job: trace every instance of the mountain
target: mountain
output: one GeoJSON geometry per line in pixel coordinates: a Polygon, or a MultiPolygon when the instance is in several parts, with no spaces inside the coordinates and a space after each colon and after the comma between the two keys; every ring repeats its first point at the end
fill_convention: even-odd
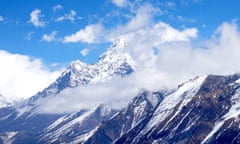
{"type": "MultiPolygon", "coordinates": [[[[116,144],[145,144],[152,143],[156,144],[160,143],[162,144],[175,143],[179,144],[183,143],[206,144],[218,143],[216,144],[235,143],[239,143],[240,121],[240,74],[223,76],[215,75],[210,75],[202,77],[197,77],[182,84],[176,89],[171,91],[157,91],[153,92],[145,90],[139,92],[139,94],[130,101],[127,107],[119,111],[116,111],[105,105],[99,105],[92,109],[86,110],[80,110],[73,113],[60,116],[48,124],[33,133],[33,129],[27,130],[20,126],[18,128],[19,131],[5,130],[0,133],[0,139],[2,142],[21,143],[69,143],[96,144],[100,143],[109,144],[115,143],[116,144]]],[[[37,126],[41,120],[35,116],[32,127],[37,126]]],[[[17,121],[19,125],[23,125],[27,123],[17,121]]]]}
{"type": "Polygon", "coordinates": [[[90,137],[84,141],[80,141],[87,144],[96,143],[96,142],[101,143],[111,143],[116,139],[120,137],[136,126],[146,122],[146,120],[152,113],[163,99],[164,95],[164,93],[160,92],[152,92],[145,90],[146,91],[139,92],[139,94],[128,104],[127,108],[125,108],[119,112],[114,116],[110,119],[101,123],[97,128],[95,131],[95,129],[91,132],[89,133],[92,133],[91,137],[90,137]]]}
{"type": "Polygon", "coordinates": [[[165,97],[148,119],[144,126],[137,126],[126,133],[115,141],[116,144],[133,143],[159,143],[163,144],[172,143],[181,143],[210,144],[215,143],[219,144],[232,143],[239,143],[240,123],[239,119],[240,115],[240,75],[220,76],[214,75],[210,75],[205,78],[203,77],[192,80],[178,88],[175,92],[165,97]]]}
{"type": "Polygon", "coordinates": [[[35,102],[39,99],[50,96],[54,96],[56,95],[63,90],[67,88],[77,87],[77,86],[81,85],[85,85],[91,83],[97,83],[106,81],[110,79],[115,76],[120,76],[122,77],[126,75],[130,74],[135,71],[135,67],[136,65],[134,61],[131,57],[127,52],[125,52],[126,45],[124,41],[125,40],[119,39],[113,43],[107,51],[100,56],[97,63],[91,64],[87,64],[82,62],[78,60],[77,61],[73,61],[69,67],[65,70],[57,80],[48,87],[34,96],[29,100],[29,105],[34,105],[35,102]]]}
{"type": "Polygon", "coordinates": [[[44,130],[37,143],[68,143],[72,141],[73,139],[77,141],[83,139],[87,136],[89,131],[93,129],[103,121],[109,119],[116,112],[109,107],[109,106],[101,104],[98,105],[92,109],[87,111],[78,111],[74,113],[67,115],[64,116],[60,118],[46,128],[44,130]]]}
{"type": "MultiPolygon", "coordinates": [[[[91,83],[100,83],[108,80],[116,76],[123,77],[135,71],[135,62],[131,58],[125,51],[126,43],[122,40],[118,40],[112,44],[108,50],[100,56],[98,62],[94,64],[88,64],[78,61],[78,60],[71,63],[69,67],[65,70],[57,80],[45,89],[35,95],[29,99],[21,103],[17,103],[13,106],[5,107],[0,109],[0,144],[2,140],[4,142],[11,141],[14,143],[35,143],[43,137],[43,133],[54,133],[53,131],[49,131],[44,128],[46,128],[58,120],[64,117],[71,117],[71,113],[35,113],[37,108],[45,104],[39,102],[51,97],[58,97],[59,93],[66,89],[76,88],[91,83]]],[[[90,125],[93,126],[98,125],[101,121],[106,119],[116,112],[116,110],[112,110],[104,115],[99,114],[100,109],[104,109],[104,106],[103,106],[93,110],[95,108],[83,109],[78,109],[75,115],[76,119],[79,117],[83,117],[86,112],[93,112],[88,116],[83,118],[90,119],[97,119],[94,125],[90,125]]],[[[60,135],[64,135],[69,136],[67,132],[60,135]]],[[[75,123],[69,123],[74,125],[75,123]]],[[[66,124],[61,124],[64,126],[66,124]]],[[[79,123],[77,120],[76,123],[79,123]]]]}

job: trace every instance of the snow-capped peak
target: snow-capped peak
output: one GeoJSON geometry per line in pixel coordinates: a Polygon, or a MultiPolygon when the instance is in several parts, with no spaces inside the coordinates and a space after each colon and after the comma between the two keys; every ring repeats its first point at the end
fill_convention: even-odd
{"type": "Polygon", "coordinates": [[[120,39],[115,42],[108,48],[106,52],[101,55],[98,62],[93,64],[89,64],[82,62],[78,60],[71,62],[70,66],[64,71],[58,79],[47,88],[30,99],[31,104],[35,103],[36,99],[38,99],[42,97],[47,97],[52,95],[54,96],[61,92],[63,89],[71,87],[76,87],[80,85],[86,85],[84,84],[103,82],[108,80],[115,76],[121,76],[121,77],[129,74],[135,71],[135,63],[131,57],[126,51],[125,53],[126,44],[124,40],[120,39]]]}
{"type": "Polygon", "coordinates": [[[117,41],[113,42],[111,46],[108,48],[106,52],[101,55],[100,54],[99,61],[98,63],[105,62],[105,63],[108,62],[114,62],[119,61],[119,62],[126,59],[128,60],[130,59],[128,54],[125,51],[127,45],[126,44],[124,40],[122,39],[118,39],[117,41]]]}
{"type": "Polygon", "coordinates": [[[117,40],[111,43],[113,44],[108,48],[106,52],[102,54],[99,58],[100,59],[105,56],[110,56],[110,55],[122,53],[127,46],[127,45],[124,39],[119,39],[117,40]]]}
{"type": "Polygon", "coordinates": [[[72,69],[77,71],[81,71],[83,67],[86,67],[87,65],[87,64],[80,61],[81,60],[75,60],[77,61],[72,61],[70,66],[71,68],[72,69]]]}

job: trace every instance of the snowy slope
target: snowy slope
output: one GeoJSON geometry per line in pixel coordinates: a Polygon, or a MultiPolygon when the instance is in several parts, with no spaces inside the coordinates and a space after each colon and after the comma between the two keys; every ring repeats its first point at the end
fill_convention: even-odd
{"type": "Polygon", "coordinates": [[[89,129],[86,132],[90,131],[93,127],[100,123],[101,121],[106,119],[114,113],[111,109],[109,112],[106,111],[105,115],[98,112],[105,112],[98,109],[104,109],[103,106],[99,106],[95,111],[91,111],[84,109],[79,109],[79,112],[71,114],[67,114],[43,113],[36,113],[36,109],[42,104],[42,100],[46,100],[51,97],[55,97],[62,91],[66,89],[76,88],[91,83],[101,83],[106,81],[116,76],[121,77],[132,73],[135,69],[135,63],[131,58],[125,51],[126,44],[123,40],[119,40],[113,43],[109,49],[99,57],[99,61],[94,64],[87,64],[77,60],[72,62],[69,67],[65,70],[57,80],[45,89],[29,99],[23,102],[8,108],[0,109],[0,132],[11,132],[13,131],[18,133],[14,137],[16,143],[23,143],[28,142],[35,143],[40,140],[40,135],[46,134],[45,137],[51,141],[58,141],[58,138],[61,138],[65,136],[74,137],[73,133],[77,131],[76,135],[80,136],[82,132],[81,130],[87,127],[86,120],[91,120],[93,125],[89,125],[89,129]],[[52,126],[58,122],[60,118],[64,118],[67,120],[63,123],[60,122],[58,126],[50,130],[45,128],[51,125],[52,126]],[[76,116],[71,119],[72,115],[76,116]],[[60,133],[58,129],[62,131],[60,133]],[[88,111],[89,113],[84,112],[88,111]]]}
{"type": "Polygon", "coordinates": [[[111,143],[118,138],[136,126],[142,123],[144,123],[145,119],[149,117],[154,110],[162,100],[164,94],[161,92],[152,92],[145,90],[144,91],[140,91],[138,95],[128,104],[128,106],[115,115],[110,119],[100,124],[97,128],[92,130],[88,135],[88,138],[80,142],[83,143],[90,144],[98,142],[99,143],[111,143]]]}
{"type": "Polygon", "coordinates": [[[77,139],[82,136],[87,134],[89,131],[93,129],[103,121],[108,119],[115,113],[109,106],[100,104],[95,107],[89,110],[85,111],[80,111],[67,115],[64,116],[60,118],[46,128],[43,132],[43,134],[39,139],[38,143],[60,143],[58,142],[64,143],[68,143],[74,139],[77,139]]]}
{"type": "Polygon", "coordinates": [[[12,105],[7,99],[7,98],[3,96],[0,94],[0,108],[7,107],[12,105]]]}
{"type": "Polygon", "coordinates": [[[87,64],[82,62],[78,60],[72,62],[70,66],[65,70],[57,80],[44,90],[40,92],[34,96],[28,101],[29,105],[34,105],[38,99],[45,97],[58,95],[57,94],[66,88],[76,87],[80,85],[84,85],[90,83],[97,83],[106,81],[110,79],[115,76],[124,76],[129,74],[135,71],[135,67],[136,65],[128,53],[125,52],[125,49],[126,45],[124,41],[124,40],[119,39],[119,40],[113,43],[107,51],[100,56],[98,62],[94,64],[87,64]]]}
{"type": "Polygon", "coordinates": [[[126,133],[114,142],[118,144],[131,143],[182,143],[210,144],[213,143],[239,143],[240,137],[239,135],[240,131],[239,127],[240,123],[239,116],[240,118],[240,85],[239,81],[240,75],[219,76],[213,75],[208,76],[195,79],[184,84],[171,94],[165,97],[155,110],[152,116],[149,117],[149,121],[142,127],[137,127],[137,126],[126,133]]]}

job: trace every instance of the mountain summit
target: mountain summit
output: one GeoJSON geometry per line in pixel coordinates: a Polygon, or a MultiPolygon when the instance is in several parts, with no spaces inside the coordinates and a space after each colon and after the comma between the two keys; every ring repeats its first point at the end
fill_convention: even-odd
{"type": "Polygon", "coordinates": [[[68,88],[76,87],[80,85],[85,85],[90,83],[94,83],[103,82],[110,79],[115,76],[119,76],[122,77],[131,73],[135,71],[135,67],[136,65],[134,61],[131,57],[125,50],[127,45],[126,44],[124,40],[120,39],[112,43],[112,45],[108,48],[106,52],[101,55],[100,56],[97,63],[92,64],[88,64],[80,61],[78,60],[71,62],[70,66],[65,70],[57,80],[48,87],[34,96],[30,99],[30,103],[34,102],[35,100],[40,98],[43,97],[47,97],[51,95],[56,95],[63,90],[63,89],[68,88]]]}

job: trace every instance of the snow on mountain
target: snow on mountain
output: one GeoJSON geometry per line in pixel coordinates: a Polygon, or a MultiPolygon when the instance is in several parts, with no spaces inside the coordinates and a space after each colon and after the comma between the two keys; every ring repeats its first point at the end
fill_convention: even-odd
{"type": "MultiPolygon", "coordinates": [[[[162,121],[166,119],[169,115],[174,113],[175,114],[171,117],[173,118],[177,115],[178,115],[183,106],[184,106],[190,101],[191,101],[193,96],[197,93],[200,88],[201,85],[205,79],[205,77],[200,77],[191,80],[185,83],[180,87],[179,87],[177,91],[172,94],[165,97],[161,104],[159,106],[156,110],[153,115],[153,117],[149,123],[149,125],[145,128],[150,129],[156,125],[156,123],[162,122],[162,121]],[[178,106],[178,110],[175,109],[176,106],[178,106]]],[[[168,120],[171,121],[171,120],[172,119],[168,120]]],[[[167,123],[166,124],[167,126],[167,123]]]]}
{"type": "Polygon", "coordinates": [[[175,90],[170,92],[165,90],[165,92],[159,91],[153,92],[145,90],[138,92],[140,93],[129,102],[128,106],[117,112],[112,110],[107,105],[99,105],[92,109],[86,110],[80,109],[77,112],[58,116],[54,115],[29,115],[25,113],[14,121],[9,121],[9,118],[16,118],[17,113],[9,113],[4,111],[0,111],[0,115],[7,117],[0,120],[2,134],[0,131],[0,140],[14,140],[14,143],[80,143],[89,144],[102,143],[109,144],[113,143],[118,144],[139,143],[194,143],[198,144],[225,143],[239,143],[240,138],[239,134],[240,116],[240,82],[239,84],[240,75],[239,74],[225,76],[209,75],[205,77],[197,77],[182,84],[175,90]],[[14,131],[14,135],[5,135],[14,131]],[[45,121],[47,117],[51,121],[45,121]]]}
{"type": "Polygon", "coordinates": [[[115,141],[116,144],[133,143],[189,143],[206,144],[217,143],[221,144],[226,143],[239,143],[240,121],[239,119],[240,115],[240,107],[239,103],[240,97],[240,85],[238,82],[240,75],[220,76],[210,75],[206,77],[201,77],[190,81],[184,84],[171,94],[166,96],[156,109],[153,114],[141,127],[137,126],[133,128],[115,141]]]}
{"type": "Polygon", "coordinates": [[[5,144],[12,144],[14,140],[14,138],[13,140],[14,136],[18,133],[16,132],[8,132],[0,134],[0,142],[5,144]],[[2,142],[1,141],[2,139],[2,142]]]}
{"type": "Polygon", "coordinates": [[[12,105],[8,100],[8,99],[0,94],[0,108],[7,107],[12,105]]]}
{"type": "Polygon", "coordinates": [[[109,106],[100,104],[95,107],[91,109],[86,111],[81,111],[83,110],[67,115],[66,115],[60,118],[46,128],[43,133],[44,135],[39,139],[38,143],[68,143],[74,139],[78,138],[81,136],[86,135],[89,131],[93,129],[103,121],[109,119],[115,112],[109,106]]]}
{"type": "MultiPolygon", "coordinates": [[[[50,100],[60,101],[60,96],[61,92],[66,92],[83,87],[89,84],[103,84],[114,77],[123,77],[135,71],[136,64],[125,51],[126,43],[122,40],[118,40],[104,53],[99,57],[99,61],[94,64],[87,64],[80,61],[73,61],[57,80],[44,90],[23,103],[13,106],[9,103],[6,98],[0,95],[0,143],[76,143],[93,144],[97,143],[112,144],[126,144],[131,143],[135,144],[146,143],[194,143],[198,144],[225,143],[239,143],[240,139],[240,74],[224,76],[212,75],[194,78],[178,86],[178,88],[172,91],[156,91],[152,92],[147,90],[140,91],[138,95],[132,99],[126,107],[120,110],[114,110],[104,103],[98,105],[93,108],[85,109],[77,107],[77,111],[70,113],[37,113],[35,110],[50,100]]],[[[77,104],[85,100],[78,99],[77,104]]],[[[80,94],[76,90],[77,96],[80,94]]],[[[117,96],[113,94],[111,97],[117,96]]],[[[50,101],[50,105],[54,104],[50,101]]],[[[97,89],[90,89],[93,91],[97,89]]],[[[73,103],[66,103],[70,105],[73,103]]]]}
{"type": "Polygon", "coordinates": [[[126,45],[124,41],[125,40],[120,39],[119,40],[113,43],[107,51],[100,56],[98,62],[94,64],[87,64],[82,62],[78,60],[72,62],[69,67],[65,70],[57,80],[44,90],[40,92],[34,96],[29,100],[29,105],[34,105],[35,102],[39,99],[44,98],[42,97],[55,96],[61,91],[66,88],[70,88],[79,86],[80,85],[85,85],[91,83],[97,83],[106,81],[110,79],[115,76],[120,76],[122,77],[131,73],[135,71],[135,67],[136,65],[132,58],[131,57],[125,50],[126,45]]]}
{"type": "Polygon", "coordinates": [[[83,143],[89,144],[97,142],[100,143],[111,143],[119,137],[126,133],[127,132],[131,129],[138,125],[141,125],[141,123],[144,123],[145,119],[150,116],[157,106],[162,100],[164,95],[164,93],[158,92],[152,92],[145,90],[144,91],[140,91],[138,95],[128,104],[128,106],[116,114],[110,119],[102,123],[95,129],[94,129],[88,133],[88,138],[83,141],[80,142],[83,143]]]}
{"type": "Polygon", "coordinates": [[[84,128],[86,133],[91,130],[103,120],[108,119],[115,111],[108,111],[104,106],[100,106],[96,108],[92,111],[88,109],[77,109],[80,110],[76,113],[71,114],[61,113],[39,113],[34,111],[42,105],[44,105],[43,100],[53,97],[57,97],[59,93],[67,89],[76,88],[90,83],[95,84],[104,82],[114,77],[122,77],[131,73],[135,71],[135,63],[131,58],[125,51],[126,44],[123,40],[119,40],[114,43],[111,46],[108,50],[99,57],[99,61],[94,64],[87,64],[80,61],[73,61],[70,65],[61,75],[57,80],[48,87],[34,96],[27,100],[21,103],[18,103],[12,107],[0,109],[0,135],[1,131],[6,132],[10,132],[15,131],[17,132],[14,143],[38,143],[40,134],[46,134],[45,136],[50,140],[50,139],[54,141],[55,137],[59,138],[68,137],[74,137],[74,132],[78,131],[77,134],[81,133],[84,128]],[[57,125],[57,123],[61,118],[67,120],[55,127],[54,130],[44,129],[49,126],[57,125]],[[47,135],[47,133],[53,135],[53,137],[47,135]],[[57,132],[58,128],[61,132],[57,132]],[[74,114],[74,118],[70,118],[73,116],[74,114]]]}

